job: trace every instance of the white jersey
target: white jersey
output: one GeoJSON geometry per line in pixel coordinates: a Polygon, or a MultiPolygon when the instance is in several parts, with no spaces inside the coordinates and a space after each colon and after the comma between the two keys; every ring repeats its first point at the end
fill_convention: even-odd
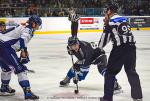
{"type": "Polygon", "coordinates": [[[10,42],[12,44],[9,44],[13,47],[12,48],[16,50],[16,51],[22,49],[20,48],[24,48],[27,47],[27,43],[30,41],[33,36],[33,29],[32,29],[27,26],[25,26],[19,25],[19,26],[15,28],[11,28],[5,31],[4,33],[0,33],[0,40],[3,44],[4,43],[10,42]]]}

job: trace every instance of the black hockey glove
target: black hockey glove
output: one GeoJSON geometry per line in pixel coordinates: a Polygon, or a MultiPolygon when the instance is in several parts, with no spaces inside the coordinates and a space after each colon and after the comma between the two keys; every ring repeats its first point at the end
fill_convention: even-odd
{"type": "Polygon", "coordinates": [[[80,64],[75,63],[73,66],[73,68],[76,72],[80,72],[80,64]]]}
{"type": "Polygon", "coordinates": [[[97,54],[101,53],[99,54],[105,54],[105,51],[103,49],[97,48],[93,51],[96,52],[97,54]]]}
{"type": "Polygon", "coordinates": [[[21,64],[28,64],[26,63],[30,62],[30,60],[28,56],[24,58],[22,57],[20,57],[19,60],[21,64]]]}
{"type": "Polygon", "coordinates": [[[69,46],[67,46],[67,51],[69,55],[73,55],[73,51],[71,50],[69,46]]]}
{"type": "Polygon", "coordinates": [[[21,64],[25,64],[29,62],[30,60],[29,59],[29,55],[26,47],[25,49],[21,49],[20,57],[19,60],[21,64]]]}

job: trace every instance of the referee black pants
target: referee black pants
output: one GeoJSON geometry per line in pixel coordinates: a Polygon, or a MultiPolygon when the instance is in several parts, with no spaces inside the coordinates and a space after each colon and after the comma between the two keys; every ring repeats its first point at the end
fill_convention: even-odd
{"type": "Polygon", "coordinates": [[[113,97],[114,81],[114,76],[115,76],[119,73],[122,68],[123,65],[125,70],[125,71],[127,75],[129,83],[131,87],[131,97],[135,99],[139,99],[142,98],[142,93],[141,86],[140,82],[139,77],[136,71],[136,46],[133,44],[124,44],[113,48],[110,54],[107,67],[107,71],[105,75],[104,92],[104,96],[103,98],[109,101],[113,101],[113,97]]]}
{"type": "Polygon", "coordinates": [[[78,21],[76,22],[71,22],[71,32],[72,36],[77,36],[78,30],[78,21]]]}

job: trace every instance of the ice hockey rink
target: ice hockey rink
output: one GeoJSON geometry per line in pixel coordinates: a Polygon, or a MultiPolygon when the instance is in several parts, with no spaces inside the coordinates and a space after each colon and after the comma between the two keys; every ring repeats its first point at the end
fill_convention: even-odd
{"type": "MultiPolygon", "coordinates": [[[[76,87],[71,81],[70,86],[64,88],[60,87],[59,86],[59,82],[65,77],[68,70],[71,66],[72,65],[71,58],[67,53],[66,47],[67,43],[67,40],[70,35],[71,34],[55,34],[53,35],[37,35],[33,38],[29,44],[28,50],[29,52],[31,62],[27,65],[29,69],[31,69],[35,71],[35,73],[28,73],[28,76],[31,83],[32,91],[36,94],[40,96],[40,97],[39,101],[99,101],[99,97],[103,96],[103,87],[104,81],[103,77],[99,74],[96,66],[92,65],[89,73],[84,81],[79,82],[79,94],[75,95],[73,91],[77,88],[76,87]]],[[[149,97],[150,91],[150,31],[132,31],[135,36],[137,43],[136,42],[137,48],[137,65],[136,67],[138,72],[140,76],[143,93],[144,99],[143,97],[143,101],[149,101],[150,99],[150,95],[149,97]]],[[[123,93],[115,95],[114,96],[114,101],[132,101],[132,100],[130,96],[130,87],[125,73],[123,68],[122,67],[122,71],[117,75],[118,81],[122,87],[123,91],[123,93]]],[[[12,88],[16,89],[16,95],[7,97],[6,96],[4,97],[0,96],[0,101],[24,101],[23,91],[19,85],[17,80],[17,76],[13,74],[12,79],[10,85],[12,88]]],[[[100,33],[79,33],[79,39],[82,40],[90,42],[98,42],[100,38],[100,33]]],[[[109,43],[105,48],[107,54],[108,56],[111,49],[111,43],[109,43]]]]}

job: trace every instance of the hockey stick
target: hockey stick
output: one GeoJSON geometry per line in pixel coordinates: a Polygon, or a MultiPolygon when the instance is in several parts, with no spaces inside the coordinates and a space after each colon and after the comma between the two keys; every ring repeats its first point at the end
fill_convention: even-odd
{"type": "Polygon", "coordinates": [[[35,71],[30,69],[27,69],[27,72],[30,73],[35,73],[35,71]]]}
{"type": "MultiPolygon", "coordinates": [[[[76,90],[74,90],[74,93],[77,94],[79,93],[78,82],[77,78],[78,79],[77,73],[73,68],[74,72],[75,75],[73,79],[75,84],[76,84],[76,90]]],[[[73,54],[72,56],[71,54],[72,64],[74,66],[73,54]]]]}

